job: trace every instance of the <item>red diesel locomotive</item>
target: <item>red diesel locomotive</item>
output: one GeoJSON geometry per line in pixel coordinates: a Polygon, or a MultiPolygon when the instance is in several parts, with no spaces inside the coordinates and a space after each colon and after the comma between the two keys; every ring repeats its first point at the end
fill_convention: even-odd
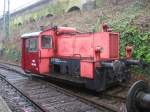
{"type": "Polygon", "coordinates": [[[127,82],[130,78],[130,74],[129,65],[137,65],[141,64],[139,60],[132,60],[131,57],[132,50],[129,46],[126,50],[127,57],[123,59],[120,59],[119,54],[119,33],[111,32],[106,25],[103,25],[103,31],[96,33],[93,32],[89,33],[79,33],[76,29],[67,27],[55,27],[47,28],[40,32],[29,33],[22,35],[22,67],[25,72],[29,72],[39,74],[43,76],[47,76],[52,77],[63,80],[67,80],[70,81],[84,84],[86,88],[97,91],[102,91],[109,87],[113,84],[127,82]]]}

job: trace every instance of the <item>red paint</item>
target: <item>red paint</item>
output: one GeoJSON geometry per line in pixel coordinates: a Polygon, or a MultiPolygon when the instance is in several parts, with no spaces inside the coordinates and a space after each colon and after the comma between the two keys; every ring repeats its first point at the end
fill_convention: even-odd
{"type": "Polygon", "coordinates": [[[94,63],[92,62],[85,61],[81,61],[80,63],[80,67],[81,77],[93,79],[94,77],[93,78],[94,72],[94,63]]]}
{"type": "Polygon", "coordinates": [[[23,42],[22,47],[22,66],[24,70],[28,70],[33,72],[37,72],[41,74],[45,74],[50,72],[51,70],[49,63],[50,58],[54,57],[54,58],[75,59],[80,59],[81,61],[80,66],[81,64],[81,72],[80,70],[81,77],[84,77],[92,79],[94,78],[94,71],[95,67],[94,66],[96,62],[99,62],[105,60],[112,60],[119,59],[119,35],[118,33],[110,32],[105,31],[96,33],[88,33],[82,34],[77,32],[76,29],[72,28],[59,27],[58,29],[53,29],[51,28],[44,31],[39,34],[37,38],[38,38],[38,52],[28,53],[25,50],[25,38],[22,38],[23,42]],[[48,35],[52,37],[52,48],[47,49],[43,49],[41,46],[41,42],[43,34],[44,35],[48,35]],[[38,67],[38,69],[35,68],[30,65],[33,59],[35,59],[38,67]]]}
{"type": "Polygon", "coordinates": [[[78,31],[74,28],[66,27],[58,27],[57,31],[57,35],[58,34],[71,33],[76,33],[78,31]]]}
{"type": "Polygon", "coordinates": [[[29,38],[25,38],[24,40],[23,38],[22,44],[23,42],[22,56],[22,66],[25,71],[30,71],[34,73],[38,73],[39,72],[38,68],[39,70],[39,57],[38,53],[39,53],[37,49],[35,52],[28,51],[26,48],[27,47],[26,43],[29,38]]]}
{"type": "Polygon", "coordinates": [[[46,32],[42,32],[39,36],[39,48],[40,54],[39,59],[40,57],[39,70],[40,75],[41,74],[45,74],[49,72],[50,71],[49,68],[50,67],[49,63],[50,57],[53,57],[54,53],[54,48],[53,50],[54,43],[53,45],[54,41],[53,43],[54,39],[55,38],[52,38],[52,48],[46,49],[47,48],[42,48],[41,44],[42,36],[43,35],[49,35],[53,37],[54,36],[52,35],[54,34],[49,31],[44,31],[46,32]]]}

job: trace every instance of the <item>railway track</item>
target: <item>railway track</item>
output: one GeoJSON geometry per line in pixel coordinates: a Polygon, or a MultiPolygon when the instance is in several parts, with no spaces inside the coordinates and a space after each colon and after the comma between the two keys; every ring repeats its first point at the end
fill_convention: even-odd
{"type": "Polygon", "coordinates": [[[0,92],[2,96],[7,102],[11,108],[13,112],[15,111],[20,112],[26,111],[35,112],[45,112],[45,110],[44,110],[38,105],[34,102],[28,97],[19,90],[6,79],[5,76],[4,77],[1,73],[0,76],[0,86],[1,84],[0,92]]]}
{"type": "Polygon", "coordinates": [[[119,86],[121,87],[118,87],[114,89],[110,89],[110,90],[103,93],[104,96],[109,97],[115,98],[125,103],[125,102],[127,95],[126,97],[128,90],[129,87],[119,86]]]}
{"type": "Polygon", "coordinates": [[[5,64],[0,64],[0,72],[4,73],[2,75],[9,81],[20,91],[28,97],[35,103],[44,110],[51,112],[52,111],[69,111],[67,112],[74,111],[88,111],[93,112],[91,111],[106,112],[120,112],[124,112],[121,110],[123,102],[124,99],[121,97],[115,98],[115,96],[113,96],[110,98],[103,98],[103,97],[91,94],[88,94],[84,92],[79,92],[72,90],[60,87],[60,86],[50,83],[46,81],[42,80],[43,78],[38,79],[34,77],[31,78],[26,75],[23,71],[21,71],[20,67],[15,65],[13,67],[12,63],[10,66],[8,63],[3,63],[5,64]],[[11,75],[9,74],[10,72],[11,74],[11,75]],[[112,99],[113,97],[113,101],[112,99]]]}

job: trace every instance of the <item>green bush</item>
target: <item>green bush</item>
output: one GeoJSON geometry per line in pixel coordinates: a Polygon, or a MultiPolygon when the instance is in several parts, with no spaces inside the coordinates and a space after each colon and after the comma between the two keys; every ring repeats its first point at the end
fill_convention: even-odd
{"type": "Polygon", "coordinates": [[[149,45],[150,39],[150,34],[147,32],[142,32],[139,30],[138,29],[138,28],[128,25],[121,34],[121,48],[120,53],[122,57],[125,53],[124,54],[124,49],[127,43],[128,44],[132,44],[134,49],[133,53],[133,57],[136,58],[141,58],[145,60],[146,62],[150,62],[150,43],[149,45]]]}
{"type": "Polygon", "coordinates": [[[16,50],[16,48],[14,47],[10,48],[6,47],[5,46],[3,55],[7,60],[11,60],[13,62],[17,61],[20,62],[21,60],[21,51],[16,50]]]}

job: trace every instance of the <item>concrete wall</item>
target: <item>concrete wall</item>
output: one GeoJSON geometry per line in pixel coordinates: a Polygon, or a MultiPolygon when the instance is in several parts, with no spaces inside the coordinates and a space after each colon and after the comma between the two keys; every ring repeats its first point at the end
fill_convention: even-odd
{"type": "Polygon", "coordinates": [[[45,6],[45,5],[50,4],[54,4],[56,0],[42,0],[32,5],[17,11],[11,14],[11,17],[15,17],[20,16],[26,14],[31,13],[35,11],[39,10],[45,6]]]}
{"type": "Polygon", "coordinates": [[[12,18],[23,15],[29,13],[31,13],[35,11],[39,10],[45,6],[45,5],[50,4],[54,4],[58,2],[68,2],[68,7],[66,7],[65,11],[67,12],[69,9],[75,6],[79,7],[81,10],[90,10],[94,8],[95,8],[95,0],[43,0],[39,1],[39,2],[27,7],[17,11],[11,14],[11,16],[12,18]]]}
{"type": "MultiPolygon", "coordinates": [[[[37,11],[37,12],[41,10],[45,7],[48,7],[48,3],[50,8],[52,4],[54,5],[59,3],[60,4],[65,4],[65,5],[61,7],[60,5],[59,9],[62,10],[67,13],[68,12],[73,10],[71,9],[75,10],[73,9],[77,10],[75,9],[82,10],[90,10],[94,8],[95,8],[96,4],[95,0],[43,0],[39,1],[39,2],[27,7],[17,11],[11,14],[11,20],[14,20],[19,22],[20,19],[17,18],[20,18],[22,16],[24,17],[26,15],[31,14],[37,11]]],[[[2,29],[3,19],[4,18],[0,18],[0,29],[2,29]]]]}

